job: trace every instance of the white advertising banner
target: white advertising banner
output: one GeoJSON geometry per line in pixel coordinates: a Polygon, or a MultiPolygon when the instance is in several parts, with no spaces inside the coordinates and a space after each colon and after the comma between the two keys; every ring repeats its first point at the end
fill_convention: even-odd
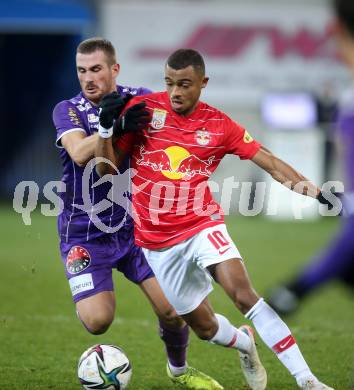
{"type": "Polygon", "coordinates": [[[117,49],[119,61],[122,66],[120,78],[122,84],[147,86],[154,90],[163,90],[163,67],[166,59],[176,48],[189,47],[199,50],[204,56],[210,81],[203,98],[214,104],[224,105],[231,102],[238,105],[255,105],[265,90],[276,89],[317,90],[324,84],[339,88],[347,83],[348,75],[336,57],[333,36],[331,29],[331,15],[325,3],[309,4],[302,2],[247,2],[241,3],[205,2],[166,2],[162,1],[136,2],[101,1],[101,34],[113,41],[117,49]]]}

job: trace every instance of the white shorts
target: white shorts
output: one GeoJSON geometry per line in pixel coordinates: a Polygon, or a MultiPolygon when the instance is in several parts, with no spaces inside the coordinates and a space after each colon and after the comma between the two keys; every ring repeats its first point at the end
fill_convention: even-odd
{"type": "Polygon", "coordinates": [[[176,311],[180,315],[189,313],[196,309],[205,298],[213,289],[211,276],[206,268],[211,265],[220,263],[233,258],[241,259],[241,255],[232,240],[227,231],[225,224],[221,224],[201,231],[192,237],[171,247],[155,250],[143,248],[145,256],[167,298],[176,311]]]}

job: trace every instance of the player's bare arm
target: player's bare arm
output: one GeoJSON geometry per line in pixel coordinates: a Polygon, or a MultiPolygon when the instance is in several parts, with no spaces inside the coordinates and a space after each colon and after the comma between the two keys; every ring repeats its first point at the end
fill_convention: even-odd
{"type": "Polygon", "coordinates": [[[61,139],[61,143],[68,153],[73,161],[79,166],[81,167],[85,166],[88,161],[94,156],[95,148],[97,142],[99,137],[97,133],[89,136],[87,136],[85,132],[81,131],[74,131],[64,135],[61,139]]]}
{"type": "Polygon", "coordinates": [[[266,171],[277,181],[284,185],[288,188],[298,193],[316,198],[318,197],[320,190],[318,187],[288,164],[274,155],[271,151],[262,146],[252,159],[253,162],[266,171]]]}
{"type": "MultiPolygon", "coordinates": [[[[120,164],[124,158],[124,154],[122,151],[116,150],[113,147],[112,141],[112,137],[106,138],[99,137],[95,148],[94,153],[95,157],[103,158],[109,160],[115,167],[119,167],[120,164]]],[[[108,163],[102,161],[96,160],[96,170],[99,176],[103,176],[106,174],[115,174],[116,172],[112,166],[108,163]]]]}

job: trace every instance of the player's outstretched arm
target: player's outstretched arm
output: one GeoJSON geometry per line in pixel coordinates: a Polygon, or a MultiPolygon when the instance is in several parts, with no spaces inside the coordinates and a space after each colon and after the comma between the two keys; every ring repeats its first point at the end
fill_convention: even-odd
{"type": "Polygon", "coordinates": [[[288,188],[298,193],[310,196],[317,199],[321,191],[318,187],[288,164],[274,155],[271,151],[262,146],[252,159],[253,162],[266,171],[273,177],[273,179],[279,182],[288,188]]]}
{"type": "Polygon", "coordinates": [[[289,165],[280,159],[273,155],[271,151],[262,146],[252,159],[253,162],[266,171],[276,180],[288,188],[300,194],[310,196],[317,199],[319,203],[328,207],[328,210],[332,210],[338,212],[335,215],[339,214],[343,206],[341,201],[337,193],[326,191],[321,191],[318,187],[289,165]]]}

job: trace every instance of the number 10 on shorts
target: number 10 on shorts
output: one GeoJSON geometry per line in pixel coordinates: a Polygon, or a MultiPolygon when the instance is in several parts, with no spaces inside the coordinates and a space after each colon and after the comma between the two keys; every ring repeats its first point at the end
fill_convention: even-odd
{"type": "Polygon", "coordinates": [[[227,251],[230,248],[230,244],[228,240],[224,237],[223,233],[219,230],[215,230],[207,235],[208,238],[213,245],[219,253],[221,255],[227,251]]]}

